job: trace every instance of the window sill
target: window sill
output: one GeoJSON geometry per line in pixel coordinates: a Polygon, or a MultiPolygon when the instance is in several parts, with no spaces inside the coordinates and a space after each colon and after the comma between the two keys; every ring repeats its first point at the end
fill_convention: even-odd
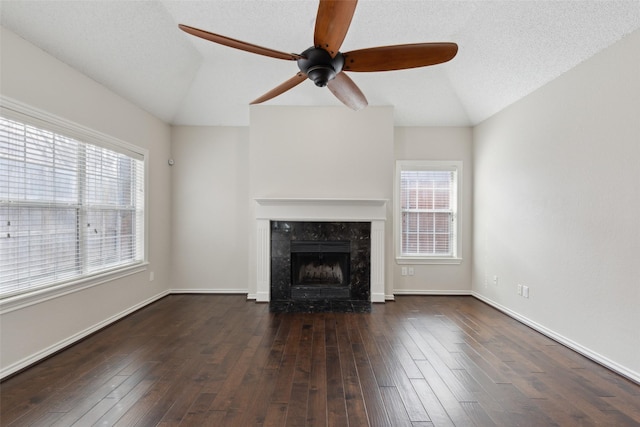
{"type": "Polygon", "coordinates": [[[462,258],[457,258],[449,257],[443,258],[431,257],[427,258],[423,257],[396,257],[396,264],[408,264],[441,265],[457,265],[462,263],[462,258]]]}
{"type": "Polygon", "coordinates": [[[52,299],[76,292],[118,279],[147,270],[148,262],[143,262],[137,264],[102,273],[70,282],[47,288],[39,289],[29,292],[5,298],[0,300],[0,314],[3,314],[52,299]]]}

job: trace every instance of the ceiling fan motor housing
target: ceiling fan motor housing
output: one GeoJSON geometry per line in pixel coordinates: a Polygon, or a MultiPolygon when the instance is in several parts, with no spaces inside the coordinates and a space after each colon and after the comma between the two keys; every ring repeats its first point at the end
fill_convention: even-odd
{"type": "Polygon", "coordinates": [[[341,72],[344,65],[344,56],[339,52],[333,59],[330,54],[325,50],[321,48],[312,47],[301,53],[302,58],[297,60],[298,68],[304,73],[319,87],[325,87],[330,80],[335,78],[337,74],[341,72]]]}

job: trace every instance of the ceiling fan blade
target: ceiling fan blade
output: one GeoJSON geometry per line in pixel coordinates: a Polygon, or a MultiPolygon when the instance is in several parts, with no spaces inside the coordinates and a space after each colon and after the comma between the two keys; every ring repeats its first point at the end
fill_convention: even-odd
{"type": "Polygon", "coordinates": [[[337,55],[347,33],[357,4],[357,0],[320,0],[316,20],[314,36],[314,46],[322,48],[329,52],[333,58],[337,55]]]}
{"type": "Polygon", "coordinates": [[[303,82],[307,77],[304,73],[300,72],[293,77],[256,99],[250,103],[252,105],[261,103],[271,99],[289,90],[303,82]]]}
{"type": "Polygon", "coordinates": [[[301,55],[290,53],[286,53],[252,44],[209,32],[185,25],[179,24],[180,29],[188,33],[197,37],[233,48],[278,59],[291,60],[297,60],[303,58],[301,55]]]}
{"type": "Polygon", "coordinates": [[[411,44],[377,47],[352,51],[344,53],[345,61],[344,70],[362,72],[388,71],[428,66],[446,62],[454,58],[458,50],[457,44],[453,43],[418,43],[416,44],[411,44]]]}
{"type": "Polygon", "coordinates": [[[329,81],[327,85],[329,89],[343,104],[352,109],[357,111],[367,106],[368,102],[365,96],[351,78],[347,76],[344,72],[340,72],[334,79],[329,81]]]}

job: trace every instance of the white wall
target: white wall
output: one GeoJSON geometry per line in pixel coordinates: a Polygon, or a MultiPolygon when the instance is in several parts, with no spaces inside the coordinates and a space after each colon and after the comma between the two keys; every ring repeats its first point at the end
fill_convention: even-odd
{"type": "Polygon", "coordinates": [[[390,198],[392,186],[393,156],[393,109],[389,107],[372,107],[356,112],[343,107],[297,107],[253,106],[251,110],[251,156],[250,160],[251,180],[250,185],[251,197],[326,198],[390,198]]]}
{"type": "Polygon", "coordinates": [[[3,28],[0,37],[0,61],[1,67],[0,94],[28,105],[149,150],[149,182],[148,226],[149,244],[148,253],[149,265],[147,270],[80,291],[21,308],[2,312],[0,319],[0,376],[5,376],[66,345],[120,316],[165,294],[169,288],[170,206],[170,171],[166,161],[169,156],[170,134],[168,126],[90,79],[3,28]],[[154,271],[155,281],[149,282],[149,271],[154,271]]]}
{"type": "Polygon", "coordinates": [[[393,128],[393,110],[388,107],[370,107],[360,112],[353,112],[343,107],[290,107],[256,106],[251,109],[251,128],[219,127],[174,127],[172,132],[173,186],[172,240],[173,244],[173,289],[182,292],[247,292],[255,295],[255,277],[253,199],[260,197],[287,198],[363,198],[389,200],[386,240],[386,295],[391,299],[394,293],[430,294],[447,293],[471,293],[472,147],[472,128],[393,128]],[[462,220],[462,263],[458,265],[414,265],[415,276],[401,276],[393,254],[393,171],[397,159],[462,160],[464,165],[462,220]],[[201,194],[209,195],[203,201],[201,194]]]}
{"type": "Polygon", "coordinates": [[[172,266],[173,274],[172,289],[177,292],[223,292],[248,293],[248,245],[249,173],[248,169],[249,149],[249,129],[237,127],[197,127],[179,126],[172,128],[172,153],[175,163],[172,169],[173,176],[172,237],[172,266]]]}
{"type": "Polygon", "coordinates": [[[474,218],[473,289],[479,297],[488,300],[589,355],[640,381],[640,30],[636,32],[478,126],[474,132],[474,218]],[[516,294],[517,283],[529,286],[531,295],[526,299],[516,294]],[[493,284],[493,275],[498,275],[498,285],[493,284]]]}
{"type": "MultiPolygon", "coordinates": [[[[343,107],[297,107],[255,106],[251,109],[250,157],[250,199],[259,198],[317,198],[388,199],[388,217],[385,236],[387,260],[385,284],[385,294],[389,295],[393,289],[390,259],[392,218],[391,214],[393,175],[393,109],[389,107],[372,107],[356,112],[343,107]]],[[[250,276],[250,294],[255,294],[256,275],[255,266],[255,223],[252,209],[251,219],[247,224],[253,232],[250,236],[249,266],[250,276]]]]}
{"type": "MultiPolygon", "coordinates": [[[[172,128],[172,156],[176,162],[172,169],[173,198],[172,223],[172,249],[173,290],[177,292],[241,292],[255,295],[255,224],[253,199],[261,197],[286,198],[354,198],[388,199],[391,207],[393,175],[393,110],[388,107],[373,107],[357,113],[342,107],[290,107],[256,106],[251,108],[251,128],[178,126],[172,128]]],[[[392,221],[389,210],[389,234],[392,221]]],[[[394,288],[389,283],[388,294],[394,288]]],[[[391,246],[386,250],[391,254],[391,246]]]]}
{"type": "Polygon", "coordinates": [[[463,161],[462,204],[460,208],[461,232],[461,264],[398,265],[394,261],[393,276],[393,281],[395,288],[394,294],[467,294],[471,293],[472,223],[472,183],[473,173],[472,150],[472,129],[468,127],[400,127],[395,129],[395,160],[454,160],[463,161]],[[401,270],[402,266],[414,268],[414,276],[401,276],[401,270]]]}

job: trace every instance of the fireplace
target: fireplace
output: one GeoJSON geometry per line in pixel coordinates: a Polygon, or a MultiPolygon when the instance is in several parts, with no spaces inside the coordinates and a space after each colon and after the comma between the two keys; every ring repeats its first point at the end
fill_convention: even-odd
{"type": "Polygon", "coordinates": [[[291,300],[336,299],[350,299],[350,241],[291,241],[291,300]]]}
{"type": "Polygon", "coordinates": [[[387,199],[354,199],[256,198],[255,211],[256,238],[255,243],[255,293],[249,293],[248,298],[261,302],[269,302],[271,311],[357,311],[363,305],[369,308],[371,303],[385,303],[385,226],[387,210],[387,199]],[[350,241],[349,272],[349,299],[331,298],[332,303],[324,303],[330,298],[316,299],[293,299],[301,296],[291,296],[292,286],[291,241],[350,241]]]}
{"type": "Polygon", "coordinates": [[[371,226],[370,222],[325,222],[271,221],[271,251],[270,309],[275,312],[292,311],[296,312],[333,311],[370,311],[371,294],[370,290],[371,226]]]}

